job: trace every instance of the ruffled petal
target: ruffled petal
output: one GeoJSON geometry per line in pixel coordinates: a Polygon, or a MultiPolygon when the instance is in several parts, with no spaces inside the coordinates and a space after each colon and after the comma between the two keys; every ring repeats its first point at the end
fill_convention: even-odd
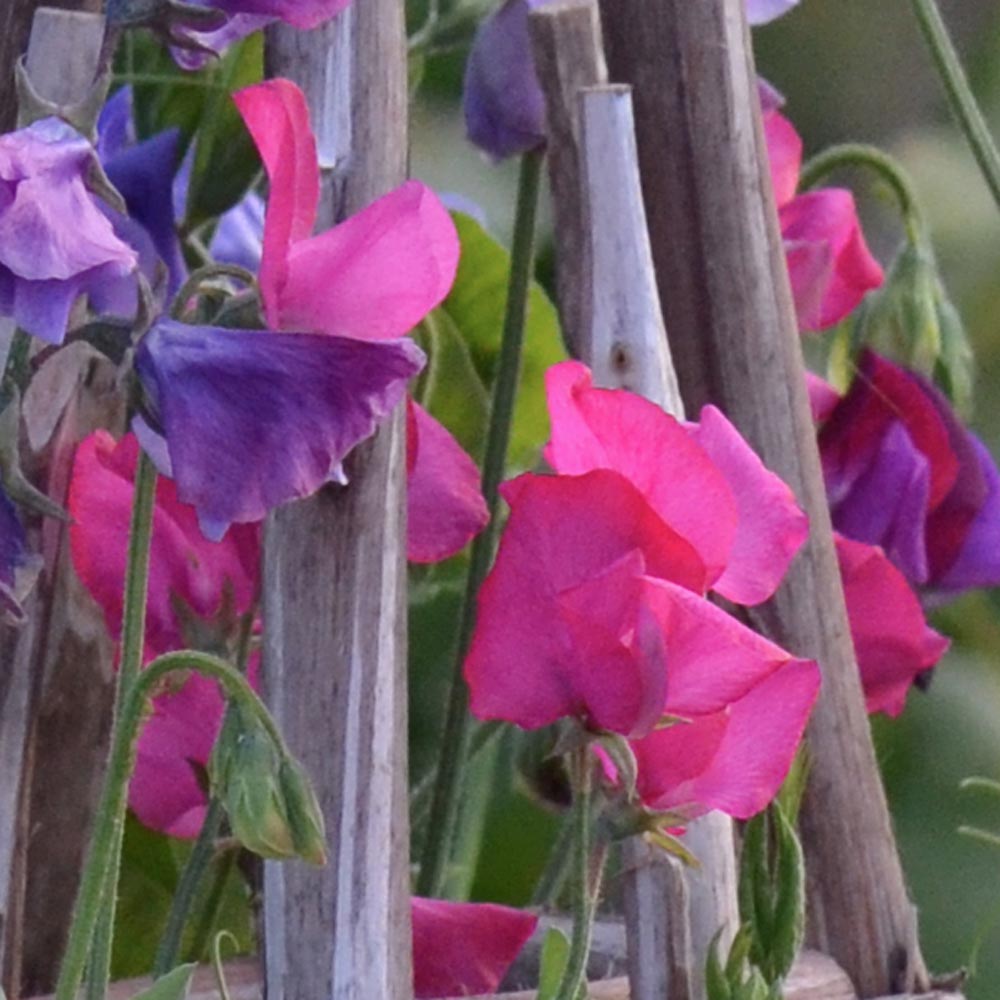
{"type": "Polygon", "coordinates": [[[229,524],[260,521],[269,510],[289,500],[310,495],[333,478],[340,478],[340,462],[356,444],[367,438],[403,398],[407,380],[419,371],[426,359],[411,341],[373,343],[313,334],[284,334],[190,326],[162,320],[140,341],[135,366],[163,430],[180,499],[194,506],[207,537],[219,539],[229,524]]]}
{"type": "Polygon", "coordinates": [[[638,791],[645,805],[657,810],[677,811],[690,818],[714,809],[743,820],[762,810],[775,797],[791,765],[820,688],[820,674],[815,662],[791,660],[726,709],[660,730],[632,744],[638,764],[638,791]]]}
{"type": "Polygon", "coordinates": [[[479,471],[471,458],[444,427],[416,403],[409,401],[407,410],[408,428],[408,479],[407,524],[408,560],[420,563],[438,562],[455,554],[486,526],[489,514],[481,492],[479,471]]]}
{"type": "Polygon", "coordinates": [[[590,370],[578,362],[567,361],[553,366],[545,374],[552,433],[543,455],[558,473],[576,475],[595,469],[612,469],[628,479],[669,527],[694,545],[706,566],[710,585],[723,573],[737,533],[738,505],[729,484],[703,447],[687,431],[683,425],[654,404],[634,394],[593,388],[590,370]]]}
{"type": "Polygon", "coordinates": [[[319,175],[315,140],[311,129],[308,107],[302,92],[291,80],[273,79],[244,89],[234,94],[233,98],[257,147],[270,181],[270,191],[267,208],[260,275],[260,287],[268,323],[273,328],[280,328],[280,302],[287,274],[287,257],[291,245],[310,236],[314,227],[319,200],[319,175]]]}
{"type": "Polygon", "coordinates": [[[799,195],[784,205],[779,214],[783,239],[796,252],[789,255],[789,266],[800,326],[808,330],[820,330],[839,322],[857,306],[868,291],[881,285],[884,280],[883,270],[868,248],[861,230],[852,193],[847,190],[828,188],[799,195]],[[822,258],[829,256],[830,268],[816,268],[817,259],[809,247],[820,248],[822,258]]]}
{"type": "Polygon", "coordinates": [[[798,186],[803,147],[802,141],[791,122],[776,110],[764,116],[764,130],[772,182],[776,204],[779,209],[795,197],[798,186]]]}
{"type": "Polygon", "coordinates": [[[948,640],[927,625],[920,603],[903,576],[889,561],[881,549],[836,535],[835,539],[853,641],[869,713],[882,712],[894,716],[902,712],[908,690],[917,676],[934,666],[948,648],[948,640]]]}
{"type": "Polygon", "coordinates": [[[736,501],[738,513],[737,528],[725,571],[712,588],[723,596],[739,604],[754,605],[766,600],[775,592],[794,557],[808,536],[808,518],[799,507],[791,490],[780,477],[769,471],[727,418],[713,405],[702,409],[699,423],[688,427],[692,437],[705,451],[726,479],[736,501]]]}
{"type": "Polygon", "coordinates": [[[581,476],[541,477],[527,474],[504,485],[502,493],[512,509],[494,566],[479,594],[476,629],[464,670],[471,694],[471,709],[478,718],[502,718],[528,729],[547,725],[564,716],[582,717],[619,732],[630,733],[646,710],[649,660],[657,655],[637,617],[639,592],[634,584],[640,572],[677,579],[680,586],[700,590],[705,569],[692,547],[662,523],[636,489],[618,473],[599,469],[581,476]]]}
{"type": "MultiPolygon", "coordinates": [[[[419,181],[409,181],[333,228],[317,236],[295,243],[289,251],[287,281],[273,302],[264,291],[269,323],[279,329],[298,329],[370,340],[392,339],[405,335],[449,293],[455,277],[460,249],[453,221],[435,194],[419,181]]],[[[268,252],[265,232],[265,259],[268,252]]]]}
{"type": "Polygon", "coordinates": [[[495,993],[507,970],[537,926],[538,919],[535,915],[495,904],[460,903],[414,897],[412,903],[414,992],[417,999],[495,993]]]}

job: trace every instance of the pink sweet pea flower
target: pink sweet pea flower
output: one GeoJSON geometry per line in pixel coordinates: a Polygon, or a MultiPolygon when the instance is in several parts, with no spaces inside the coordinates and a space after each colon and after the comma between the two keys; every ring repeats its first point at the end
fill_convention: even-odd
{"type": "Polygon", "coordinates": [[[533,914],[493,904],[459,903],[413,897],[412,906],[414,992],[417,999],[489,994],[496,992],[505,973],[537,926],[538,920],[533,914]]]}
{"type": "Polygon", "coordinates": [[[847,606],[851,632],[869,714],[880,711],[894,717],[902,711],[909,688],[920,675],[934,666],[947,650],[949,641],[927,625],[920,603],[903,576],[886,557],[881,548],[853,541],[837,534],[835,539],[847,606]]]}
{"type": "Polygon", "coordinates": [[[301,92],[291,81],[276,79],[240,91],[233,97],[260,152],[271,183],[265,223],[260,282],[266,318],[271,329],[317,332],[368,340],[394,339],[403,336],[447,296],[457,269],[459,246],[454,223],[436,195],[419,181],[409,181],[327,232],[312,236],[319,200],[319,172],[307,106],[301,92]]]}
{"type": "MultiPolygon", "coordinates": [[[[250,611],[258,588],[259,543],[256,526],[235,526],[220,543],[205,540],[193,508],[178,501],[173,481],[158,480],[151,546],[145,659],[195,644],[201,631],[209,641],[232,627],[232,616],[250,611]]],[[[215,682],[193,674],[177,690],[164,692],[153,699],[152,712],[140,735],[128,803],[143,824],[175,837],[194,837],[199,832],[205,811],[204,774],[222,718],[223,700],[215,682]]],[[[124,580],[138,444],[133,434],[116,443],[109,433],[97,430],[77,447],[69,491],[71,557],[79,578],[103,612],[109,632],[116,640],[121,633],[124,580]]],[[[257,662],[251,659],[250,680],[256,685],[257,662]]]]}
{"type": "Polygon", "coordinates": [[[620,472],[641,494],[653,513],[695,549],[704,565],[705,577],[696,590],[712,589],[736,603],[754,605],[770,598],[807,535],[808,523],[789,488],[763,464],[721,412],[709,405],[703,409],[700,423],[681,424],[658,407],[634,394],[593,388],[589,370],[578,362],[566,362],[553,366],[546,375],[553,434],[544,456],[556,472],[576,475],[600,468],[620,472]]]}
{"type": "Polygon", "coordinates": [[[802,141],[791,124],[777,109],[764,114],[764,126],[773,185],[799,324],[803,330],[820,330],[839,322],[855,308],[869,290],[880,286],[884,279],[882,268],[869,251],[860,226],[852,193],[843,189],[827,188],[796,195],[802,156],[802,141]]]}

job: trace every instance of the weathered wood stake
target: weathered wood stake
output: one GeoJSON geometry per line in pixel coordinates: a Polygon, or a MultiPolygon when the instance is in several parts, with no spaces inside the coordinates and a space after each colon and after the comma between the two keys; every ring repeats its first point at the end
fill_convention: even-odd
{"type": "Polygon", "coordinates": [[[823,691],[808,732],[813,770],[801,822],[807,861],[811,941],[841,962],[863,997],[926,988],[927,978],[918,944],[915,915],[906,891],[870,737],[847,621],[804,379],[802,356],[766,162],[744,0],[600,0],[611,76],[634,85],[641,171],[660,291],[682,392],[691,413],[710,401],[719,404],[757,450],[766,464],[790,484],[811,518],[811,538],[775,599],[756,611],[753,621],[795,654],[816,657],[823,670],[823,691]]]}
{"type": "MultiPolygon", "coordinates": [[[[312,774],[327,822],[330,862],[321,872],[296,863],[266,865],[264,914],[266,979],[268,1000],[399,1000],[411,996],[406,743],[405,436],[401,410],[371,440],[354,451],[346,463],[350,486],[327,488],[311,499],[282,508],[268,519],[264,557],[265,694],[290,744],[312,774]]],[[[306,92],[316,121],[328,216],[351,214],[405,179],[407,139],[406,55],[402,0],[364,0],[315,33],[297,35],[278,27],[268,33],[268,71],[295,79],[306,92]]]]}

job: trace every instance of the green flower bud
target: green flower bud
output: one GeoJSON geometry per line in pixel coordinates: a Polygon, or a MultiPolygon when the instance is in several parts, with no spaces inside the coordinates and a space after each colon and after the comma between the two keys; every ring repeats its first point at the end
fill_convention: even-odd
{"type": "Polygon", "coordinates": [[[295,759],[287,757],[282,764],[280,771],[280,782],[292,836],[295,852],[301,859],[320,867],[326,863],[326,840],[323,816],[311,782],[303,766],[295,759]]]}

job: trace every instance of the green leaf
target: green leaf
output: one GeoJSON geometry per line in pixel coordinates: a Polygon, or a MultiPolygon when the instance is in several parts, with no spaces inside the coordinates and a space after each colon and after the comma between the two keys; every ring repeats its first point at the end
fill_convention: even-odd
{"type": "Polygon", "coordinates": [[[552,1000],[556,996],[568,961],[570,950],[570,943],[566,935],[556,928],[552,928],[546,933],[541,952],[540,976],[537,1000],[552,1000]]]}
{"type": "Polygon", "coordinates": [[[215,85],[207,94],[197,136],[187,204],[187,226],[192,227],[221,214],[238,202],[259,171],[259,159],[255,147],[231,98],[232,93],[259,80],[262,76],[263,56],[262,33],[257,32],[229,50],[215,70],[215,85]]]}
{"type": "Polygon", "coordinates": [[[134,996],[132,1000],[184,1000],[188,995],[193,975],[198,965],[192,963],[177,967],[154,983],[151,987],[134,996]]]}
{"type": "MultiPolygon", "coordinates": [[[[462,249],[455,285],[442,307],[467,345],[473,363],[483,383],[492,386],[501,340],[510,262],[509,253],[472,218],[461,213],[453,213],[462,249]]],[[[548,421],[544,390],[544,373],[551,365],[566,358],[555,307],[539,284],[533,283],[530,291],[521,374],[507,462],[512,470],[529,468],[537,461],[538,450],[548,436],[548,421]]]]}
{"type": "Polygon", "coordinates": [[[777,850],[775,887],[776,895],[773,919],[773,937],[767,963],[761,965],[771,981],[782,979],[787,975],[802,945],[805,925],[805,885],[803,852],[796,831],[776,802],[771,809],[776,834],[777,850]]]}
{"type": "Polygon", "coordinates": [[[732,992],[719,957],[721,929],[715,936],[710,944],[706,963],[705,978],[706,996],[707,1000],[733,1000],[732,992]]]}
{"type": "Polygon", "coordinates": [[[740,914],[745,926],[750,929],[752,945],[750,953],[756,962],[760,962],[767,953],[772,936],[773,902],[768,857],[768,822],[766,812],[753,817],[745,826],[741,856],[738,892],[740,914]]]}
{"type": "Polygon", "coordinates": [[[490,400],[486,388],[475,366],[468,345],[449,314],[443,309],[437,309],[423,321],[418,338],[430,359],[415,388],[414,397],[454,435],[463,448],[480,460],[489,420],[490,400]]]}

